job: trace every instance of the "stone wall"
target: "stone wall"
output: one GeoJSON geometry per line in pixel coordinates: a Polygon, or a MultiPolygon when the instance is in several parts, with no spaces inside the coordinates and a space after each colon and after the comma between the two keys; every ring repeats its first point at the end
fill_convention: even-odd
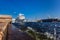
{"type": "Polygon", "coordinates": [[[8,15],[3,15],[1,16],[0,17],[0,40],[6,40],[7,32],[9,26],[7,25],[11,24],[12,21],[12,17],[8,15]]]}

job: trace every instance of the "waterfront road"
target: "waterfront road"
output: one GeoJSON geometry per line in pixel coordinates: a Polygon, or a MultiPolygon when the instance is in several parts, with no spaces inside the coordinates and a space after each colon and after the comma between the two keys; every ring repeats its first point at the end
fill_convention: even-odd
{"type": "Polygon", "coordinates": [[[11,27],[8,28],[8,31],[7,40],[36,40],[34,39],[27,34],[27,33],[20,31],[20,29],[15,27],[12,23],[11,27]]]}

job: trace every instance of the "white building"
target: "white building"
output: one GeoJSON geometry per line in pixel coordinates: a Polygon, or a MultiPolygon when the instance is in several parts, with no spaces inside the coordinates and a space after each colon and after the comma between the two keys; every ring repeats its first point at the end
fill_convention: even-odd
{"type": "Polygon", "coordinates": [[[20,13],[16,19],[15,22],[18,23],[23,24],[25,20],[25,18],[24,14],[22,14],[20,13]]]}
{"type": "Polygon", "coordinates": [[[19,14],[18,16],[20,20],[24,20],[25,18],[24,14],[19,14]]]}
{"type": "Polygon", "coordinates": [[[13,17],[12,22],[13,23],[15,23],[15,19],[13,17]]]}

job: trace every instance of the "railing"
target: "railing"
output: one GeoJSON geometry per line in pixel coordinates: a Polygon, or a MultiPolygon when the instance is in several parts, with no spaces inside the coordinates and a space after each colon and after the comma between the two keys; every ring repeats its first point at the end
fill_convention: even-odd
{"type": "Polygon", "coordinates": [[[6,17],[8,18],[4,17],[0,17],[0,40],[6,40],[8,29],[9,25],[11,24],[12,18],[10,17],[11,18],[6,17]]]}

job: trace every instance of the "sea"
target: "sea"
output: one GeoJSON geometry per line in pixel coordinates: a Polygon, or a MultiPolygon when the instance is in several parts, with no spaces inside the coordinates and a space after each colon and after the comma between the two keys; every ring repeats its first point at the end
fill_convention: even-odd
{"type": "MultiPolygon", "coordinates": [[[[46,32],[50,33],[54,35],[54,27],[56,31],[56,37],[60,37],[60,22],[25,22],[24,25],[25,29],[26,27],[30,27],[34,29],[38,32],[42,32],[42,33],[46,32]]],[[[14,25],[18,28],[20,29],[21,27],[22,26],[18,23],[11,23],[14,25]]]]}

